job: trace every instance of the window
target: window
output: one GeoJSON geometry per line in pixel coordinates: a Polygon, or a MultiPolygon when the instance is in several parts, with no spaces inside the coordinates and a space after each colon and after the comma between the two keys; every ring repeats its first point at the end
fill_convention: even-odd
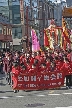
{"type": "Polygon", "coordinates": [[[4,35],[6,35],[6,27],[5,25],[3,31],[4,35]]]}
{"type": "Polygon", "coordinates": [[[12,2],[16,2],[18,0],[12,0],[12,2]]]}
{"type": "Polygon", "coordinates": [[[19,24],[21,22],[20,15],[21,14],[14,14],[13,24],[14,23],[15,24],[19,24]]]}
{"type": "Polygon", "coordinates": [[[9,28],[7,28],[7,36],[9,33],[9,28]]]}
{"type": "Polygon", "coordinates": [[[13,38],[16,38],[21,39],[22,35],[22,32],[21,27],[15,27],[17,28],[13,28],[12,32],[13,34],[13,38]]]}
{"type": "Polygon", "coordinates": [[[11,30],[11,36],[12,34],[12,28],[11,30]]]}
{"type": "Polygon", "coordinates": [[[9,35],[11,35],[11,29],[9,29],[9,35]]]}
{"type": "Polygon", "coordinates": [[[20,14],[14,14],[14,19],[16,17],[20,17],[20,14]]]}
{"type": "Polygon", "coordinates": [[[2,27],[0,25],[0,34],[2,34],[2,27]]]}

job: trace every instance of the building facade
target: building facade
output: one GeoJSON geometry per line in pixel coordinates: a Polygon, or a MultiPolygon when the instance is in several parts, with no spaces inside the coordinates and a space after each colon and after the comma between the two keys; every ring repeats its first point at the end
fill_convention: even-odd
{"type": "Polygon", "coordinates": [[[0,15],[0,48],[9,48],[10,42],[12,42],[12,27],[10,23],[9,24],[9,19],[5,16],[1,14],[0,15]]]}
{"type": "Polygon", "coordinates": [[[8,4],[8,0],[0,0],[0,13],[3,13],[1,14],[9,18],[9,9],[8,4]]]}
{"type": "Polygon", "coordinates": [[[20,9],[20,5],[19,0],[12,0],[14,1],[10,0],[9,0],[8,5],[9,3],[9,19],[11,24],[12,22],[13,26],[13,30],[12,28],[13,34],[13,39],[18,38],[20,39],[21,37],[21,33],[22,35],[21,30],[21,26],[18,24],[21,24],[20,9]]]}
{"type": "MultiPolygon", "coordinates": [[[[24,31],[24,36],[27,36],[27,34],[30,38],[31,25],[37,32],[38,38],[39,38],[41,34],[42,36],[42,38],[39,39],[42,40],[41,43],[41,45],[43,45],[43,32],[44,28],[48,27],[50,23],[49,23],[52,18],[53,20],[54,16],[54,8],[52,2],[50,2],[46,0],[24,0],[24,28],[25,26],[24,31]]],[[[14,24],[13,25],[12,32],[13,30],[13,39],[14,39],[18,41],[18,39],[20,44],[20,42],[23,35],[22,32],[23,31],[22,28],[21,19],[22,21],[21,17],[20,8],[20,0],[8,0],[9,10],[9,15],[10,23],[14,24]]],[[[16,43],[14,44],[19,43],[17,42],[14,42],[16,43]]]]}
{"type": "Polygon", "coordinates": [[[67,7],[67,3],[64,1],[59,2],[61,3],[57,3],[57,1],[54,5],[54,18],[56,21],[57,26],[62,26],[62,9],[63,11],[64,7],[67,7]]]}
{"type": "Polygon", "coordinates": [[[66,0],[67,5],[68,7],[72,7],[72,0],[66,0]]]}

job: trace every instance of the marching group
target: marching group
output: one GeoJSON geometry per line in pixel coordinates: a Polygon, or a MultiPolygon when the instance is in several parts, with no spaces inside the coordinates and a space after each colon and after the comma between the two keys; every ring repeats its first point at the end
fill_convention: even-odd
{"type": "MultiPolygon", "coordinates": [[[[28,72],[32,72],[32,73],[38,71],[42,70],[43,69],[44,71],[44,68],[48,67],[48,71],[54,72],[55,71],[59,70],[64,72],[71,71],[72,71],[72,50],[70,49],[66,50],[60,49],[56,49],[54,50],[47,50],[43,51],[31,52],[33,51],[23,52],[18,51],[12,52],[8,51],[0,52],[0,70],[1,74],[5,73],[6,75],[6,80],[7,80],[9,85],[12,85],[11,79],[12,67],[16,67],[15,68],[19,66],[24,70],[25,73],[27,70],[31,70],[31,71],[28,72]],[[33,69],[33,71],[32,71],[31,69],[33,69]]],[[[67,77],[66,75],[66,87],[68,88],[72,86],[72,75],[68,75],[67,77]]]]}

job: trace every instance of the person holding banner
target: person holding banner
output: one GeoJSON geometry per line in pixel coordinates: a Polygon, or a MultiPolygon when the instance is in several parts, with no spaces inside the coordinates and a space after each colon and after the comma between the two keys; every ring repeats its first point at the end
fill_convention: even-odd
{"type": "Polygon", "coordinates": [[[34,75],[35,74],[36,76],[36,73],[38,70],[35,63],[33,64],[32,65],[31,69],[29,69],[29,73],[30,75],[34,75]]]}
{"type": "Polygon", "coordinates": [[[56,64],[53,60],[50,65],[49,70],[50,72],[54,72],[56,69],[56,64]]]}
{"type": "Polygon", "coordinates": [[[39,72],[41,74],[45,74],[46,70],[46,65],[47,64],[43,63],[40,65],[39,72]]]}

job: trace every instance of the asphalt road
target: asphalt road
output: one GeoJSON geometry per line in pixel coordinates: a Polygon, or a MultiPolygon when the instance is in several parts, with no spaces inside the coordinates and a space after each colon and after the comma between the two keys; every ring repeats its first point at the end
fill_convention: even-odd
{"type": "Polygon", "coordinates": [[[7,86],[7,83],[5,79],[5,75],[1,75],[0,73],[0,108],[72,108],[72,89],[67,90],[65,87],[60,88],[62,89],[56,90],[52,90],[36,91],[26,91],[28,92],[24,91],[19,91],[18,93],[14,93],[12,89],[8,84],[7,86]]]}

